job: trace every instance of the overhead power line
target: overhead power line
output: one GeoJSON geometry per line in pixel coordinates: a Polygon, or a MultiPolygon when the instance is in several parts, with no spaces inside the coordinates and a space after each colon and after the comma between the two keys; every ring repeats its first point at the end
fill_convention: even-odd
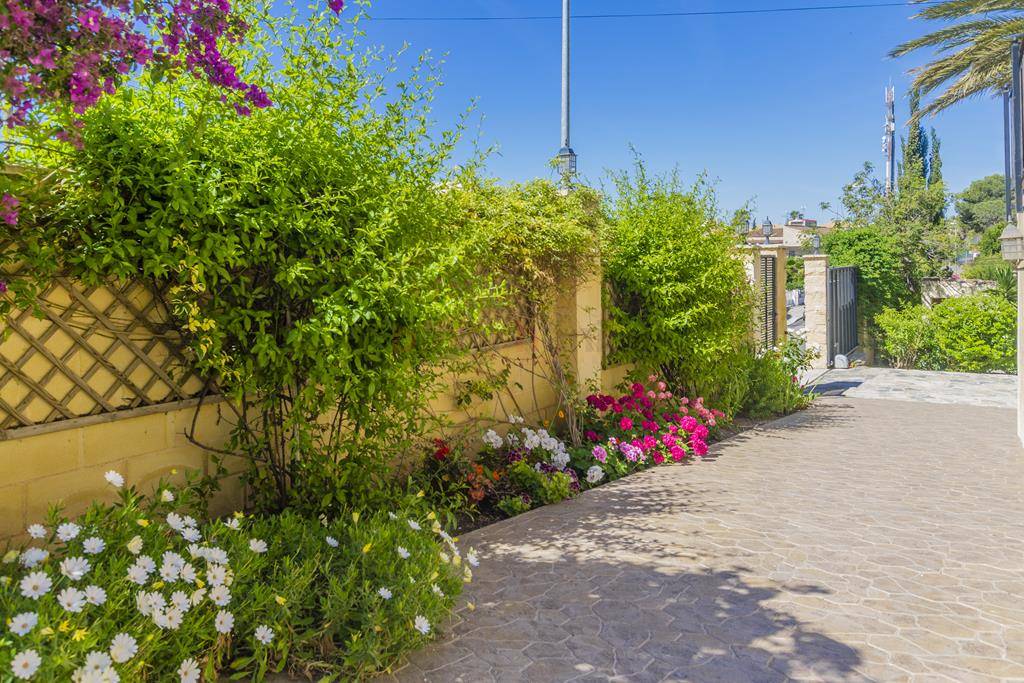
{"type": "MultiPolygon", "coordinates": [[[[879,2],[875,3],[848,4],[727,10],[688,11],[581,14],[572,14],[572,20],[607,19],[689,17],[742,15],[782,13],[818,12],[903,7],[907,8],[935,4],[931,2],[910,3],[906,2],[879,2]]],[[[559,20],[561,15],[520,15],[518,16],[458,16],[436,17],[413,16],[373,17],[372,21],[415,22],[444,22],[449,21],[472,22],[559,20]]]]}

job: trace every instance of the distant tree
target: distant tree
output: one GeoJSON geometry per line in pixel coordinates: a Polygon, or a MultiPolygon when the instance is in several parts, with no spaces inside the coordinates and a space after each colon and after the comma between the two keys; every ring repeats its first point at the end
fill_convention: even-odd
{"type": "Polygon", "coordinates": [[[966,233],[983,233],[993,226],[997,226],[1002,229],[1005,218],[1005,195],[1004,176],[1000,174],[993,174],[974,181],[954,198],[954,205],[958,222],[966,233]]]}
{"type": "Polygon", "coordinates": [[[787,220],[791,221],[804,218],[804,213],[799,210],[791,210],[788,214],[787,220]]]}
{"type": "Polygon", "coordinates": [[[914,77],[912,88],[925,96],[938,92],[923,108],[914,113],[915,118],[934,114],[962,101],[985,93],[998,94],[1009,84],[1011,71],[1008,57],[1012,43],[1024,33],[1024,2],[1016,0],[911,0],[916,4],[929,3],[915,17],[942,23],[934,32],[902,44],[891,51],[889,56],[898,57],[920,51],[935,57],[926,65],[910,70],[914,77]],[[948,23],[962,18],[961,23],[948,23]]]}

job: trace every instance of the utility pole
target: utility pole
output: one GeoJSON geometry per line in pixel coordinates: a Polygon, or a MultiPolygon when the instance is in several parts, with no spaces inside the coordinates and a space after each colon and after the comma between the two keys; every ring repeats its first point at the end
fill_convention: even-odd
{"type": "Polygon", "coordinates": [[[891,196],[895,189],[895,134],[894,87],[890,85],[885,89],[886,116],[883,140],[883,150],[886,155],[885,180],[885,196],[891,196]]]}
{"type": "Polygon", "coordinates": [[[562,4],[561,67],[561,144],[557,157],[558,169],[561,176],[564,189],[568,190],[576,170],[576,155],[570,145],[570,0],[563,0],[562,4]]]}
{"type": "Polygon", "coordinates": [[[1014,191],[1015,184],[1013,179],[1014,173],[1014,158],[1012,140],[1013,114],[1012,116],[1013,98],[1011,89],[1004,89],[1003,94],[1004,153],[1004,188],[1005,210],[1005,221],[1008,223],[1015,220],[1014,191]]]}

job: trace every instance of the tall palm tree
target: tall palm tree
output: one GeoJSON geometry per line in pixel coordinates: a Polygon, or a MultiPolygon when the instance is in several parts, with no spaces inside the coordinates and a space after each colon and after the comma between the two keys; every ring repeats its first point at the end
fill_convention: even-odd
{"type": "MultiPolygon", "coordinates": [[[[889,52],[891,57],[899,57],[924,48],[935,49],[940,55],[924,66],[910,70],[914,77],[912,88],[924,96],[942,90],[918,111],[917,117],[932,115],[966,99],[986,93],[996,95],[1010,84],[1010,52],[1013,41],[1024,36],[1024,0],[942,0],[923,8],[915,17],[938,21],[964,20],[940,28],[920,38],[906,42],[889,52]]],[[[911,0],[917,5],[930,0],[911,0]]]]}

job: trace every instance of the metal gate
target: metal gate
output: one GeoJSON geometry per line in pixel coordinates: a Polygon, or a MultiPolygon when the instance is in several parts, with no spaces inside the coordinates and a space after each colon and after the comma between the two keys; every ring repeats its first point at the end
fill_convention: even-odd
{"type": "Polygon", "coordinates": [[[777,338],[776,322],[777,318],[776,299],[776,257],[772,255],[761,255],[759,266],[760,270],[759,277],[760,287],[758,292],[759,338],[764,348],[771,348],[776,344],[777,338]]]}
{"type": "Polygon", "coordinates": [[[840,354],[847,355],[858,346],[857,303],[857,271],[855,266],[833,267],[828,268],[827,291],[827,324],[828,366],[832,366],[836,356],[840,354]]]}

